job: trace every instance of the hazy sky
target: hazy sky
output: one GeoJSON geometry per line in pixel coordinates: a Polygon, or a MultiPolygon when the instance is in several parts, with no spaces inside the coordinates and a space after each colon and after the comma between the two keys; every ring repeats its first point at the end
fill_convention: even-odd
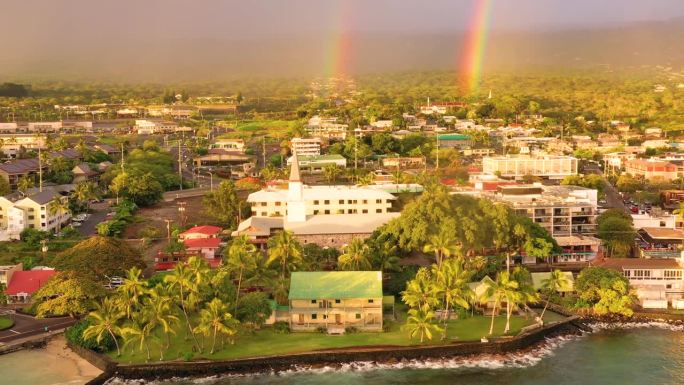
{"type": "MultiPolygon", "coordinates": [[[[47,74],[69,71],[77,74],[82,70],[115,76],[143,71],[197,73],[203,65],[214,64],[227,70],[256,71],[256,65],[266,70],[274,69],[272,61],[281,61],[291,68],[323,68],[337,36],[354,33],[352,63],[365,58],[369,63],[388,61],[400,63],[422,57],[427,63],[434,57],[436,63],[450,62],[462,39],[457,35],[468,28],[478,0],[115,0],[0,0],[0,76],[47,74]],[[450,35],[453,41],[432,48],[423,46],[422,36],[430,34],[450,35]],[[383,41],[373,41],[373,35],[399,39],[420,36],[416,44],[402,46],[400,41],[391,47],[383,41]],[[397,50],[423,50],[412,51],[403,56],[392,56],[397,50]],[[370,57],[385,48],[385,56],[370,57]]],[[[684,0],[490,0],[492,4],[491,27],[492,31],[525,30],[544,36],[549,29],[587,29],[619,26],[624,23],[684,18],[684,0]]],[[[535,39],[525,38],[526,45],[532,45],[535,39]]]]}

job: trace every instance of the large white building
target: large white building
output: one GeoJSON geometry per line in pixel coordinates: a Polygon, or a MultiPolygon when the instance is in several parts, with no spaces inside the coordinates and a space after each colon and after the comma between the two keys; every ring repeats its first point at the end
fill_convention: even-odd
{"type": "Polygon", "coordinates": [[[483,174],[498,175],[505,178],[521,179],[524,175],[531,175],[551,179],[563,179],[568,176],[578,174],[578,159],[571,156],[541,156],[510,155],[506,156],[484,157],[482,160],[483,174]]]}
{"type": "Polygon", "coordinates": [[[175,132],[178,127],[177,123],[168,121],[144,120],[135,120],[134,130],[140,135],[148,135],[161,133],[168,132],[175,132]]]}
{"type": "Polygon", "coordinates": [[[240,223],[233,235],[247,234],[255,243],[265,244],[267,239],[277,230],[288,230],[293,232],[302,243],[315,243],[321,246],[341,247],[358,237],[366,238],[376,229],[400,214],[389,211],[395,198],[392,194],[384,191],[354,186],[308,186],[303,184],[296,154],[294,154],[287,189],[272,187],[250,194],[247,200],[252,208],[252,217],[240,223]]]}
{"type": "Polygon", "coordinates": [[[317,156],[321,155],[321,138],[293,138],[291,141],[291,149],[293,154],[295,153],[299,156],[317,156]]]}
{"type": "Polygon", "coordinates": [[[68,198],[51,189],[46,188],[46,190],[15,201],[9,199],[5,197],[0,197],[0,241],[15,240],[20,238],[20,233],[25,229],[29,228],[44,231],[51,231],[61,227],[64,223],[68,222],[71,217],[68,211],[58,211],[54,212],[50,209],[57,199],[65,204],[68,202],[68,198]]]}
{"type": "Polygon", "coordinates": [[[346,138],[348,128],[347,124],[338,123],[336,118],[326,118],[318,116],[314,116],[308,120],[307,130],[311,136],[316,137],[330,139],[338,139],[342,140],[346,138]]]}

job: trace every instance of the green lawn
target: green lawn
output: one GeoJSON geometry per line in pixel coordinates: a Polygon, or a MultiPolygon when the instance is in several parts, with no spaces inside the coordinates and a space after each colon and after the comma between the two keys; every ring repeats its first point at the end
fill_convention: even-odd
{"type": "MultiPolygon", "coordinates": [[[[216,354],[208,355],[212,339],[205,339],[205,354],[194,354],[193,359],[231,359],[304,352],[338,348],[381,345],[409,346],[418,344],[419,340],[410,340],[407,331],[401,329],[396,323],[389,332],[379,333],[358,333],[339,336],[332,336],[316,333],[304,333],[276,334],[269,328],[250,334],[238,335],[233,346],[227,344],[223,350],[218,345],[216,354]]],[[[478,341],[488,333],[491,317],[475,316],[460,320],[450,321],[448,328],[449,339],[455,341],[478,341]]],[[[185,340],[186,335],[184,327],[171,340],[170,348],[164,350],[165,360],[184,359],[186,353],[192,350],[190,342],[185,340]]],[[[145,361],[146,355],[131,344],[118,360],[124,363],[140,363],[145,361]]],[[[522,327],[533,324],[534,319],[515,316],[511,319],[511,335],[517,335],[522,327]]],[[[498,336],[502,335],[505,323],[505,316],[495,317],[494,335],[498,336]]],[[[150,343],[152,361],[159,360],[159,344],[155,341],[150,343]]],[[[563,317],[555,313],[547,312],[545,316],[546,323],[563,319],[563,317]]],[[[434,345],[444,343],[440,340],[441,336],[435,336],[432,341],[425,343],[434,345]]],[[[116,352],[110,352],[110,356],[116,359],[116,352]]]]}
{"type": "Polygon", "coordinates": [[[5,330],[12,327],[14,324],[14,323],[10,318],[2,316],[1,318],[0,316],[0,330],[5,330]]]}

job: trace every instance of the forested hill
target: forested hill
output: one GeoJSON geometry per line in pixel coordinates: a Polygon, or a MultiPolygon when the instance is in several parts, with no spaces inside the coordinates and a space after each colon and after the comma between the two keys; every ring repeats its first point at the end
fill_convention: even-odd
{"type": "MultiPolygon", "coordinates": [[[[356,74],[413,70],[457,69],[464,35],[459,32],[412,34],[402,33],[400,27],[396,33],[358,32],[348,35],[344,54],[334,51],[339,48],[330,36],[318,35],[239,38],[163,38],[153,41],[141,36],[132,41],[123,38],[110,41],[91,41],[85,35],[79,43],[61,43],[27,46],[9,40],[5,55],[0,55],[0,79],[21,80],[31,77],[81,79],[148,81],[222,80],[238,76],[307,76],[328,74],[333,60],[342,60],[341,66],[356,74]]],[[[549,28],[543,31],[491,32],[484,63],[486,68],[493,70],[545,67],[590,67],[598,65],[625,66],[658,65],[680,67],[684,64],[684,18],[664,21],[618,24],[601,27],[576,27],[564,30],[549,28]]]]}

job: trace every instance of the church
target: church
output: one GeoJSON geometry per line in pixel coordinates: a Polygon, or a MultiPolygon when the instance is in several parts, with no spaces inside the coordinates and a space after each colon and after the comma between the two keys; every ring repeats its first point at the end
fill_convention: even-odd
{"type": "Polygon", "coordinates": [[[282,229],[292,231],[302,244],[314,243],[324,247],[341,248],[356,238],[367,238],[372,232],[392,219],[398,217],[399,213],[390,212],[392,201],[396,199],[392,194],[381,190],[356,186],[335,185],[331,186],[307,186],[302,181],[296,153],[292,162],[290,175],[286,189],[275,187],[269,187],[249,195],[247,200],[252,208],[252,217],[240,223],[233,236],[245,234],[256,244],[263,246],[274,232],[282,229]]]}

